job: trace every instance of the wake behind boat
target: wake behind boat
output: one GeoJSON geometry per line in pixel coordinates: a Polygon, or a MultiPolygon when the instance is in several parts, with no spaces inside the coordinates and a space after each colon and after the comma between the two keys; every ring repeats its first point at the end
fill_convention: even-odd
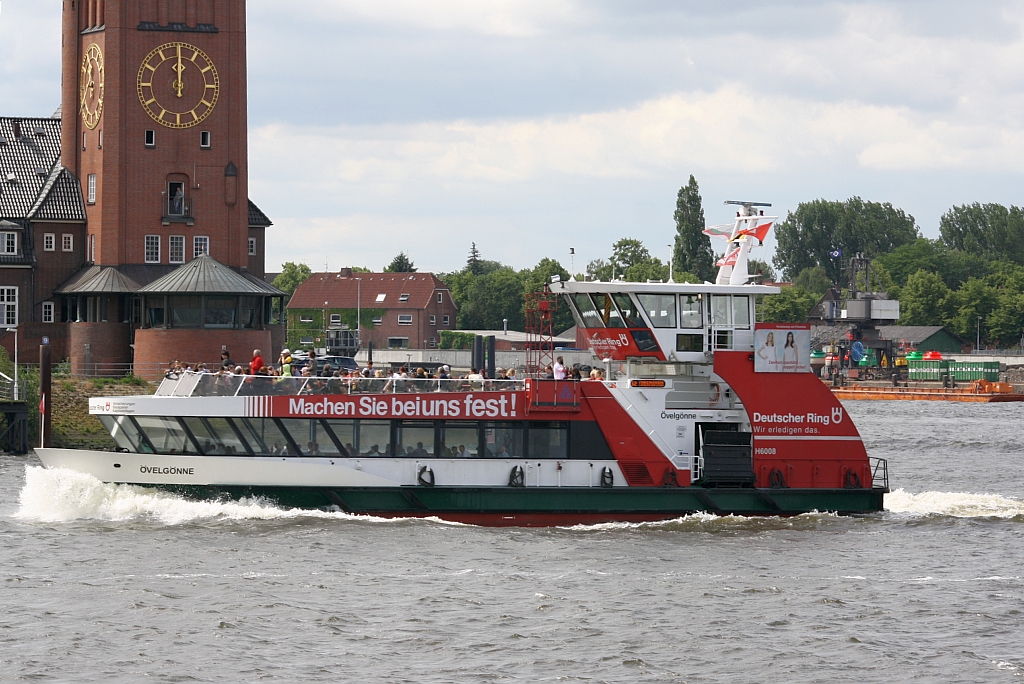
{"type": "Polygon", "coordinates": [[[778,287],[747,284],[746,253],[775,217],[755,216],[748,204],[736,219],[716,283],[556,282],[549,292],[531,300],[541,350],[553,307],[568,305],[594,351],[608,365],[608,378],[585,381],[541,377],[543,364],[534,364],[525,380],[341,379],[186,374],[163,382],[154,396],[93,398],[89,406],[118,444],[118,452],[36,449],[45,467],[82,471],[105,481],[161,487],[200,497],[266,496],[285,506],[328,508],[378,516],[435,516],[449,520],[486,525],[535,525],[664,520],[696,512],[750,515],[792,515],[814,510],[864,514],[881,510],[888,487],[885,461],[868,457],[858,431],[840,403],[810,371],[808,326],[755,323],[756,296],[778,294],[778,287]]]}

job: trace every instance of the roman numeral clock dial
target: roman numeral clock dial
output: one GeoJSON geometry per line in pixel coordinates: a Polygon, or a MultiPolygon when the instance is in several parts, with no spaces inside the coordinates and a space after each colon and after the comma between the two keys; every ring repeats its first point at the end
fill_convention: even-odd
{"type": "Polygon", "coordinates": [[[104,97],[104,66],[102,52],[98,44],[93,44],[88,47],[83,58],[79,82],[80,90],[79,97],[80,111],[86,126],[90,129],[95,129],[99,122],[102,113],[104,97]]]}
{"type": "Polygon", "coordinates": [[[211,59],[199,48],[183,42],[172,42],[157,47],[147,55],[140,68],[138,78],[138,92],[141,104],[150,117],[162,125],[171,128],[189,128],[202,122],[213,110],[218,100],[220,86],[218,73],[211,59]]]}

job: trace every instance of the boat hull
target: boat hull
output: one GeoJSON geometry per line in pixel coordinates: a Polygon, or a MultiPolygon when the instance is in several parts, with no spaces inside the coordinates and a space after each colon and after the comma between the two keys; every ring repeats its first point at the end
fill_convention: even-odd
{"type": "Polygon", "coordinates": [[[244,458],[182,457],[53,449],[41,449],[36,451],[47,468],[66,468],[92,475],[105,482],[155,487],[197,499],[223,499],[262,498],[287,508],[328,509],[380,517],[433,517],[456,522],[493,526],[539,526],[668,520],[694,513],[753,516],[788,516],[815,511],[860,514],[882,511],[884,488],[777,488],[725,487],[545,486],[400,485],[361,471],[327,463],[302,462],[297,459],[257,460],[244,458]],[[215,479],[200,479],[203,472],[216,474],[215,479]]]}

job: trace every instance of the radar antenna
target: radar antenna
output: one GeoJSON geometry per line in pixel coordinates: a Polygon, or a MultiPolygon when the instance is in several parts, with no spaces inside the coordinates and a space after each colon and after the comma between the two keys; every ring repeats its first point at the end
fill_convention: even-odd
{"type": "Polygon", "coordinates": [[[741,216],[751,216],[755,214],[751,210],[752,207],[772,207],[771,203],[747,201],[742,201],[728,200],[723,203],[726,205],[736,205],[741,206],[744,208],[741,216]]]}

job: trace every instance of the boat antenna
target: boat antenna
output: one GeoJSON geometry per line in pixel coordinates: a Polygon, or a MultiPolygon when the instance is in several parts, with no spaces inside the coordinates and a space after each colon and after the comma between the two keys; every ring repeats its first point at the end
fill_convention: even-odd
{"type": "Polygon", "coordinates": [[[751,207],[772,207],[771,203],[747,201],[742,201],[728,200],[723,203],[726,205],[738,205],[744,207],[743,216],[752,216],[751,207]]]}

